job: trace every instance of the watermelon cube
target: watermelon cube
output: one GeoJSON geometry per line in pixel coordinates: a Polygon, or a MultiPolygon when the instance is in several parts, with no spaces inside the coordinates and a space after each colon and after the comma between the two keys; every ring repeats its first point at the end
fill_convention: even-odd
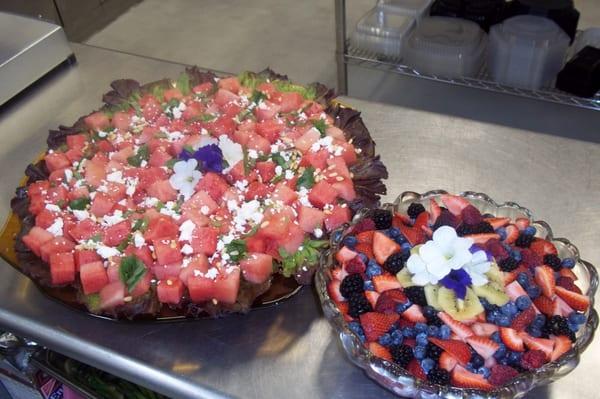
{"type": "Polygon", "coordinates": [[[159,281],[157,286],[157,290],[158,300],[162,303],[174,304],[178,304],[181,300],[185,288],[183,282],[176,277],[171,277],[167,279],[159,281]]]}
{"type": "Polygon", "coordinates": [[[313,233],[316,228],[321,228],[324,220],[325,216],[324,212],[316,208],[306,207],[308,206],[302,206],[299,210],[298,222],[300,226],[305,232],[309,233],[313,233]]]}
{"type": "Polygon", "coordinates": [[[75,246],[75,243],[64,237],[60,236],[52,239],[44,243],[40,248],[40,256],[44,262],[48,262],[51,255],[57,253],[69,252],[73,250],[75,246]]]}
{"type": "Polygon", "coordinates": [[[337,197],[337,192],[334,187],[325,180],[321,180],[321,181],[314,185],[308,194],[308,198],[312,205],[322,209],[326,205],[330,204],[334,204],[337,197]]]}
{"type": "Polygon", "coordinates": [[[87,295],[99,292],[101,289],[109,283],[108,277],[102,261],[96,261],[94,262],[82,264],[80,268],[80,277],[84,293],[87,295]]]}
{"type": "Polygon", "coordinates": [[[341,225],[350,221],[351,219],[351,213],[349,207],[345,206],[338,205],[333,208],[330,215],[326,215],[325,222],[326,231],[330,232],[341,225]]]}
{"type": "Polygon", "coordinates": [[[262,253],[250,253],[245,259],[240,262],[240,265],[244,279],[252,283],[261,284],[268,280],[273,272],[273,258],[269,255],[262,253]]]}
{"type": "Polygon", "coordinates": [[[80,271],[82,265],[98,261],[101,261],[102,258],[93,250],[76,250],[74,255],[75,257],[76,271],[80,271]]]}
{"type": "Polygon", "coordinates": [[[192,240],[190,244],[194,251],[194,253],[207,255],[208,256],[212,255],[216,250],[218,238],[218,231],[211,227],[197,227],[194,231],[192,235],[192,240]]]}
{"type": "Polygon", "coordinates": [[[126,287],[121,281],[117,280],[108,284],[102,288],[99,294],[100,296],[100,305],[102,309],[111,309],[117,306],[125,304],[126,287]]]}
{"type": "Polygon", "coordinates": [[[156,255],[157,263],[160,265],[167,265],[176,263],[181,262],[183,258],[180,246],[177,240],[163,239],[154,241],[154,250],[156,255]]]}
{"type": "Polygon", "coordinates": [[[46,243],[52,240],[54,237],[51,233],[40,227],[34,226],[22,239],[26,246],[31,250],[38,256],[42,255],[41,254],[40,249],[46,243]]]}
{"type": "Polygon", "coordinates": [[[75,278],[75,260],[72,252],[63,252],[61,253],[52,253],[49,258],[51,277],[52,285],[58,285],[73,282],[75,278]]]}

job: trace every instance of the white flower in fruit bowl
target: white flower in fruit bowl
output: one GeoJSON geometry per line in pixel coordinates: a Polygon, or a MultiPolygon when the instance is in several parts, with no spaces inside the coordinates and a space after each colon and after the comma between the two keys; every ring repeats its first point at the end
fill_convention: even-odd
{"type": "MultiPolygon", "coordinates": [[[[490,270],[492,262],[488,258],[488,256],[484,250],[478,250],[473,253],[472,258],[470,263],[466,264],[463,268],[470,276],[472,281],[472,285],[477,286],[482,286],[488,283],[489,279],[485,274],[490,270]]],[[[471,250],[472,250],[477,247],[472,247],[471,250]]]]}
{"type": "MultiPolygon", "coordinates": [[[[473,244],[473,240],[468,238],[458,237],[455,230],[451,227],[447,226],[442,226],[435,231],[431,240],[419,247],[417,252],[413,253],[407,261],[407,267],[410,273],[413,274],[412,280],[414,284],[422,286],[429,284],[435,285],[453,270],[458,270],[471,263],[473,259],[473,255],[469,250],[473,244]]],[[[480,268],[474,266],[473,270],[479,272],[480,268]]]]}
{"type": "Polygon", "coordinates": [[[187,200],[194,194],[194,190],[202,175],[200,171],[196,169],[198,165],[198,161],[192,157],[190,160],[176,162],[173,166],[174,174],[169,178],[169,182],[173,188],[179,191],[181,195],[183,195],[185,200],[187,200]]]}

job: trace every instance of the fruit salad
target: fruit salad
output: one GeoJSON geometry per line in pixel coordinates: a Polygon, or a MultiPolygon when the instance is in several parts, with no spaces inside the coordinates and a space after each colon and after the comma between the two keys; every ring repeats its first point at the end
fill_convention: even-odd
{"type": "Polygon", "coordinates": [[[383,209],[374,210],[345,232],[334,255],[334,265],[328,272],[327,292],[350,329],[373,355],[401,367],[418,379],[437,385],[489,391],[510,383],[516,377],[558,360],[573,348],[579,330],[586,322],[591,300],[578,286],[578,277],[573,271],[576,259],[559,257],[555,244],[540,237],[528,218],[509,218],[483,214],[464,197],[444,194],[439,201],[430,198],[427,208],[420,202],[411,203],[405,214],[383,209]]]}
{"type": "Polygon", "coordinates": [[[29,184],[19,191],[14,209],[24,222],[17,249],[25,263],[38,258],[43,264],[31,273],[42,285],[75,287],[91,312],[118,315],[132,311],[153,314],[163,307],[209,311],[246,311],[255,298],[267,290],[274,272],[288,277],[305,273],[317,263],[319,251],[327,244],[327,233],[349,220],[358,206],[376,199],[381,187],[356,186],[352,178],[369,175],[369,164],[382,176],[382,166],[372,153],[374,146],[365,128],[357,135],[343,130],[347,121],[360,122],[356,111],[344,111],[328,102],[331,93],[319,85],[307,86],[294,85],[281,75],[245,73],[239,76],[221,78],[193,69],[182,74],[177,81],[163,81],[141,88],[137,82],[119,81],[105,97],[106,107],[81,119],[74,127],[50,133],[49,148],[41,163],[28,168],[29,184]],[[361,144],[353,145],[355,136],[361,144]]]}

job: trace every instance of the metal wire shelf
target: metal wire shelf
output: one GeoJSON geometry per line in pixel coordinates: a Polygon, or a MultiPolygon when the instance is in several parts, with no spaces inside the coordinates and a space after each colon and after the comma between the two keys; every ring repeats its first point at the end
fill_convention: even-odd
{"type": "Polygon", "coordinates": [[[344,63],[382,70],[408,76],[425,79],[438,82],[517,96],[545,101],[582,108],[600,111],[600,93],[592,98],[584,98],[571,95],[553,88],[549,88],[540,90],[531,90],[502,85],[492,81],[487,73],[485,66],[476,78],[451,78],[433,75],[423,74],[412,68],[402,64],[400,59],[381,56],[353,47],[349,41],[346,42],[346,51],[344,55],[344,63]]]}

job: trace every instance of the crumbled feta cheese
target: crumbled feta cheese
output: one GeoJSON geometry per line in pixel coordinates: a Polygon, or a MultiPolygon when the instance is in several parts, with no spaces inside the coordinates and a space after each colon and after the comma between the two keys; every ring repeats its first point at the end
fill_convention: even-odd
{"type": "Polygon", "coordinates": [[[139,178],[135,177],[137,178],[128,178],[125,180],[126,188],[126,194],[130,197],[134,195],[137,189],[137,185],[139,182],[139,178]]]}
{"type": "Polygon", "coordinates": [[[294,173],[291,169],[287,169],[285,172],[285,178],[286,180],[290,180],[294,178],[294,173]]]}
{"type": "Polygon", "coordinates": [[[101,224],[104,226],[112,226],[121,222],[125,220],[123,216],[123,212],[120,210],[115,210],[115,212],[111,215],[105,215],[102,220],[101,224]]]}
{"type": "Polygon", "coordinates": [[[142,247],[145,243],[145,240],[141,232],[140,231],[136,231],[133,235],[133,242],[135,247],[138,248],[142,247]]]}
{"type": "Polygon", "coordinates": [[[88,211],[86,210],[72,210],[72,212],[76,218],[80,221],[90,218],[90,215],[88,211]]]}
{"type": "Polygon", "coordinates": [[[157,198],[153,197],[146,197],[140,204],[141,206],[146,207],[153,207],[157,205],[159,201],[157,198]]]}
{"type": "Polygon", "coordinates": [[[96,249],[96,251],[103,259],[107,259],[113,256],[117,256],[121,253],[115,248],[102,245],[98,245],[96,249]]]}
{"type": "Polygon", "coordinates": [[[99,130],[98,132],[98,136],[102,138],[103,138],[107,137],[108,133],[104,131],[99,130]]]}
{"type": "Polygon", "coordinates": [[[277,176],[278,176],[282,174],[283,173],[283,169],[279,164],[277,167],[276,165],[275,172],[277,176]]]}
{"type": "Polygon", "coordinates": [[[147,166],[148,164],[149,163],[145,160],[143,160],[140,162],[140,166],[143,168],[147,166]]]}
{"type": "Polygon", "coordinates": [[[181,132],[177,131],[169,132],[168,131],[166,132],[167,136],[167,140],[170,142],[172,142],[180,140],[184,138],[184,136],[181,132]]]}
{"type": "Polygon", "coordinates": [[[106,176],[106,180],[110,182],[120,183],[121,184],[125,183],[124,179],[123,181],[122,171],[118,170],[109,174],[106,176]]]}
{"type": "Polygon", "coordinates": [[[218,269],[212,267],[205,273],[205,277],[212,279],[216,279],[219,273],[218,269]]]}
{"type": "Polygon", "coordinates": [[[186,255],[189,255],[193,253],[193,249],[189,244],[185,244],[181,249],[181,252],[186,255]]]}
{"type": "Polygon", "coordinates": [[[200,212],[204,215],[209,215],[210,211],[210,208],[208,206],[204,205],[200,208],[200,212]]]}
{"type": "Polygon", "coordinates": [[[299,191],[298,189],[299,200],[300,202],[303,206],[312,207],[312,205],[309,200],[308,196],[308,192],[310,192],[305,188],[307,187],[300,187],[299,191]]]}
{"type": "Polygon", "coordinates": [[[313,233],[316,238],[320,238],[323,236],[323,232],[322,229],[318,228],[315,228],[315,231],[314,229],[313,233]]]}
{"type": "Polygon", "coordinates": [[[66,181],[68,182],[72,180],[73,176],[73,173],[71,169],[65,169],[64,172],[66,181]]]}
{"type": "Polygon", "coordinates": [[[63,227],[64,223],[62,218],[57,218],[53,223],[53,224],[49,226],[46,230],[56,237],[57,236],[62,236],[63,234],[63,227]]]}
{"type": "Polygon", "coordinates": [[[190,241],[191,243],[193,231],[195,230],[196,226],[193,221],[189,220],[184,221],[179,228],[180,233],[179,240],[180,241],[190,241]]]}
{"type": "Polygon", "coordinates": [[[44,209],[55,212],[59,212],[61,211],[60,207],[54,204],[46,204],[44,209]]]}
{"type": "Polygon", "coordinates": [[[253,149],[249,149],[248,152],[248,157],[252,159],[257,159],[258,157],[258,153],[257,151],[253,149]]]}

